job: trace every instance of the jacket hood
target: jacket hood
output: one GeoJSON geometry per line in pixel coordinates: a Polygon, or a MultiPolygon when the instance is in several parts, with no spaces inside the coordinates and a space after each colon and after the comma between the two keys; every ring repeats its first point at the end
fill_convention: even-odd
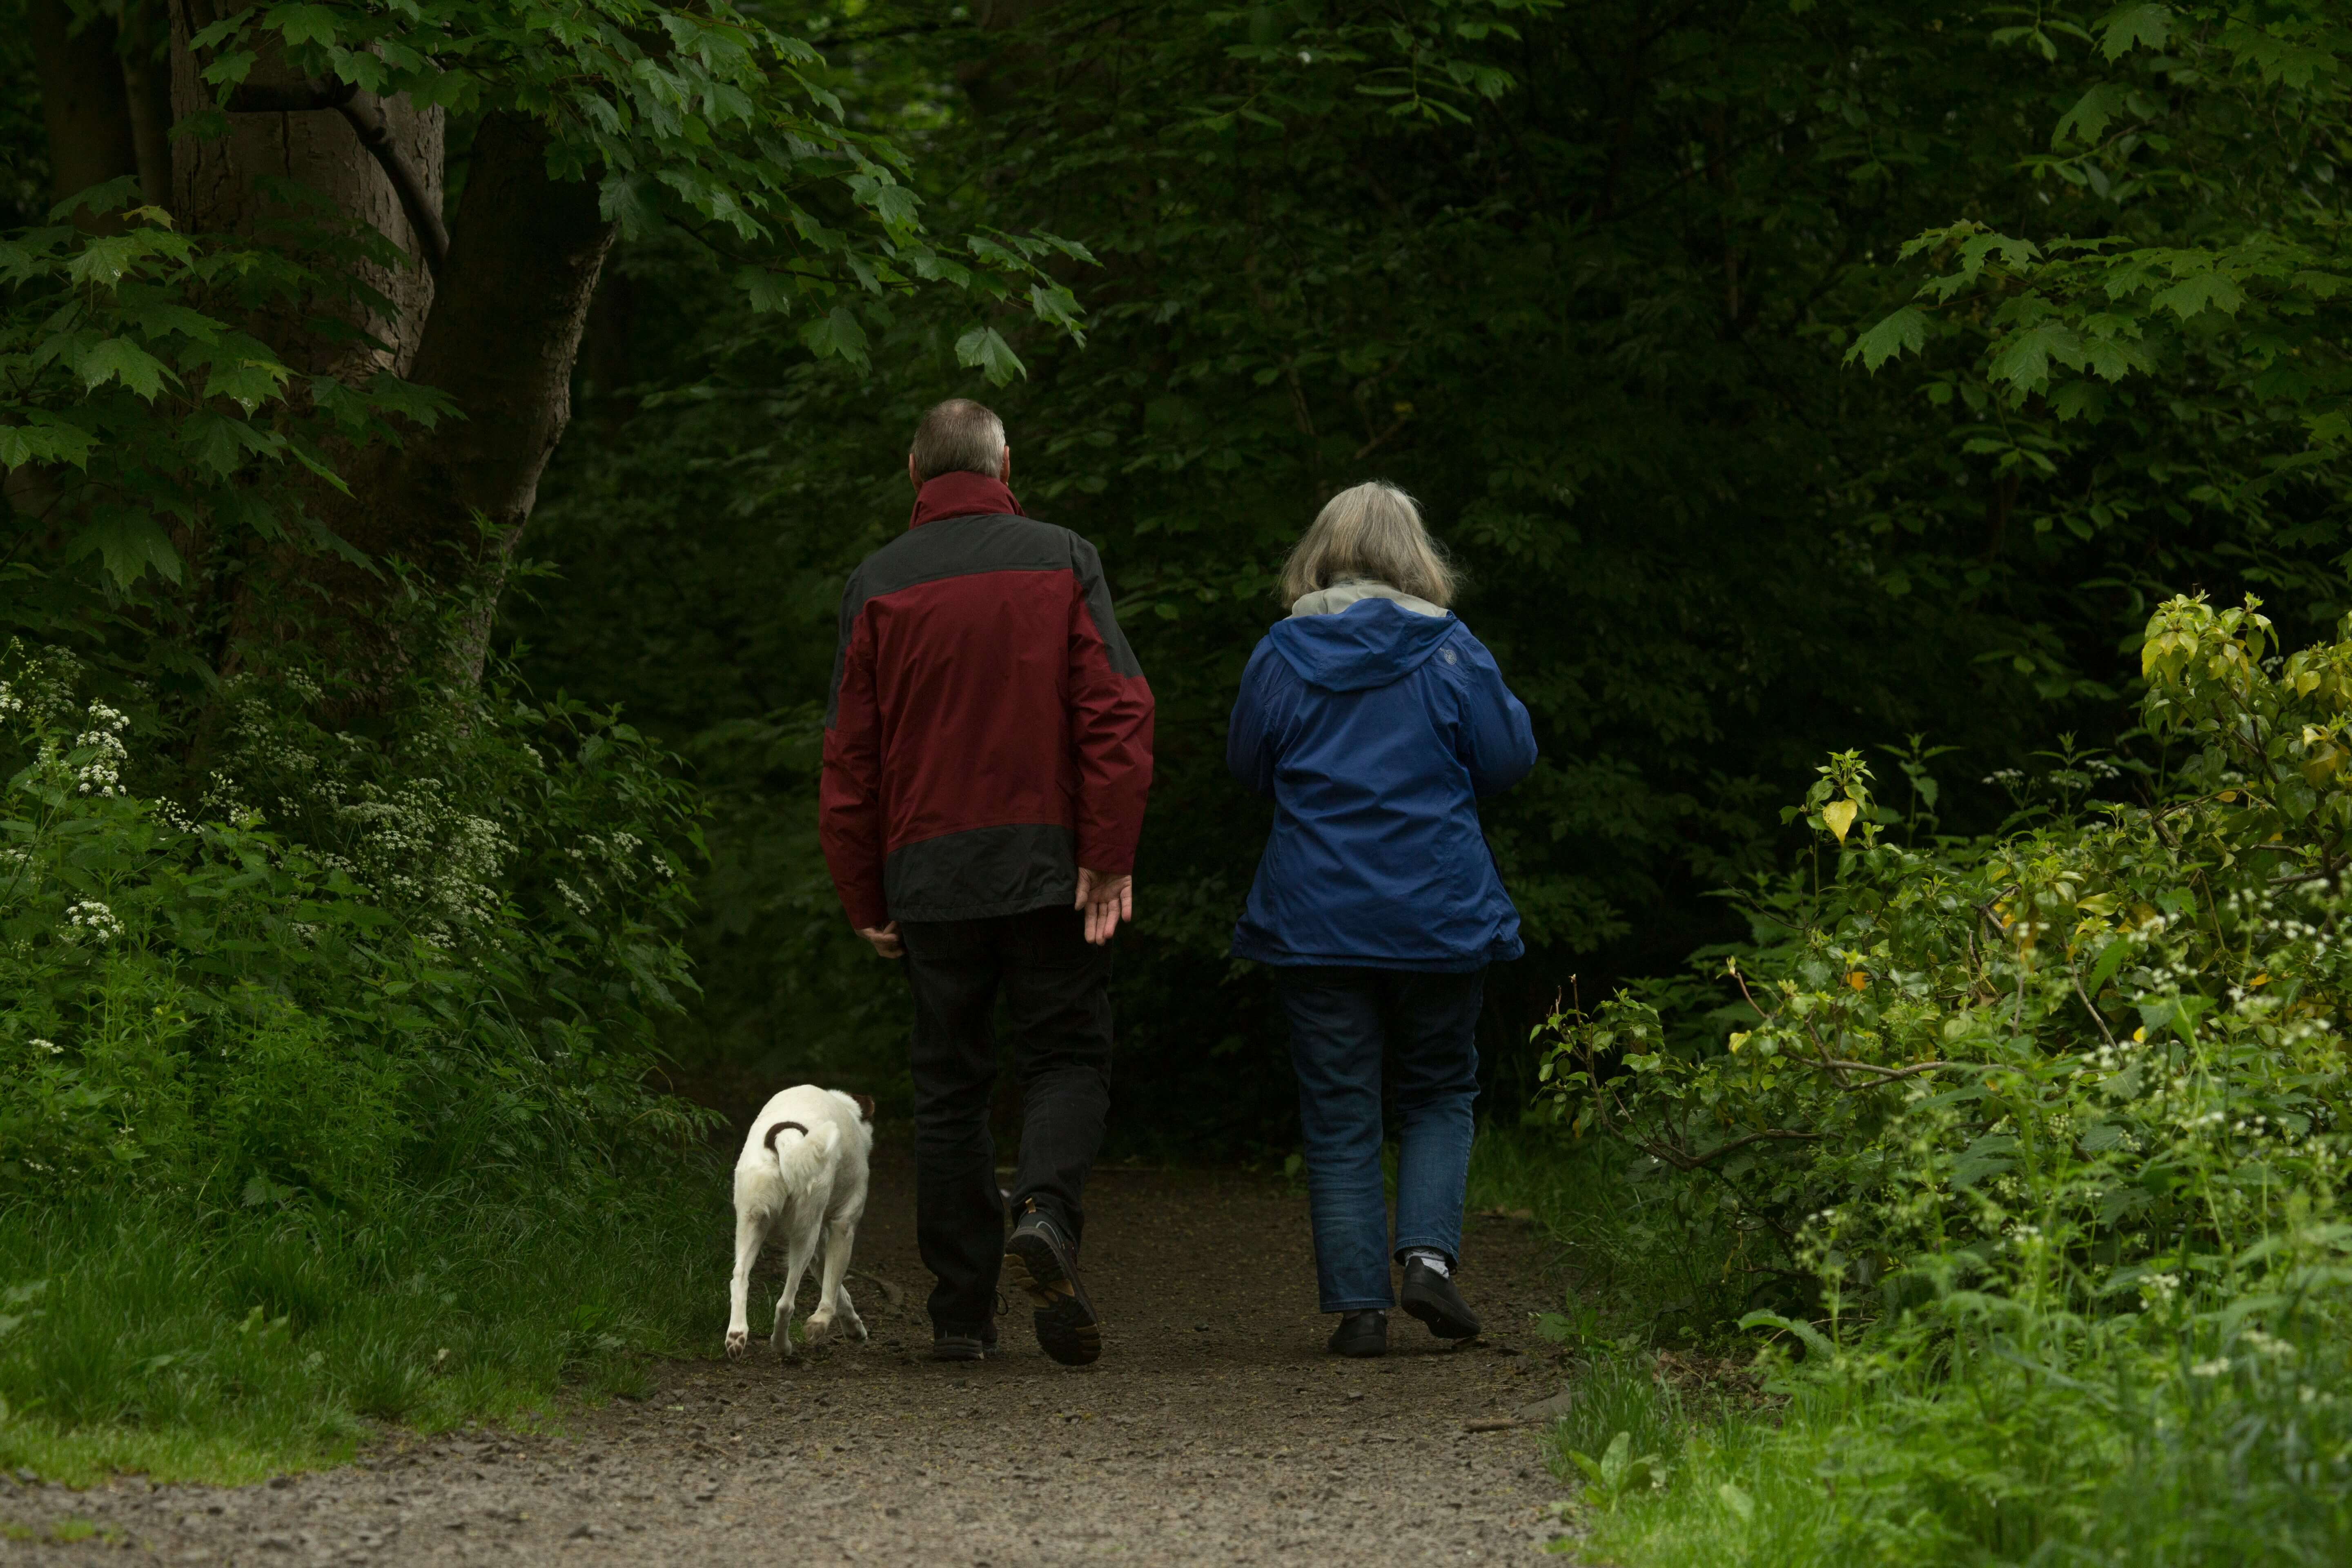
{"type": "Polygon", "coordinates": [[[1432,656],[1460,623],[1450,614],[1429,605],[1425,610],[1407,607],[1402,597],[1388,597],[1392,591],[1356,597],[1342,608],[1326,611],[1306,608],[1312,601],[1346,592],[1346,584],[1302,598],[1293,616],[1277,624],[1268,635],[1276,649],[1306,683],[1327,690],[1349,691],[1385,687],[1411,673],[1432,656]]]}

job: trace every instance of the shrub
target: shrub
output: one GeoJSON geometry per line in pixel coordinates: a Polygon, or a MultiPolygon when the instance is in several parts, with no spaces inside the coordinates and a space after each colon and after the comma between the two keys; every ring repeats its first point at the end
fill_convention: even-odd
{"type": "Polygon", "coordinates": [[[677,1137],[697,1128],[697,1113],[643,1089],[656,1016],[688,983],[673,934],[682,917],[678,854],[690,839],[690,800],[628,727],[568,702],[442,693],[389,742],[330,730],[309,714],[327,695],[306,677],[233,682],[223,696],[213,761],[184,805],[153,786],[176,775],[165,725],[128,693],[92,696],[96,678],[65,649],[15,647],[0,689],[0,754],[12,763],[0,840],[0,1070],[22,1089],[0,1105],[0,1186],[59,1196],[113,1180],[256,1206],[299,1199],[364,1211],[381,1208],[402,1182],[462,1171],[479,1181],[528,1161],[536,1183],[645,1135],[677,1137]]]}

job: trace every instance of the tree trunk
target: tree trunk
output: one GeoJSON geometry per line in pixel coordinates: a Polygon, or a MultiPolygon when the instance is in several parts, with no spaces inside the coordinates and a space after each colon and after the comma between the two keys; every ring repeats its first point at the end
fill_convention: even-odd
{"type": "MultiPolygon", "coordinates": [[[[308,110],[232,113],[228,135],[215,139],[183,137],[173,145],[173,210],[184,230],[257,235],[266,218],[295,216],[271,201],[259,182],[272,178],[295,180],[325,197],[338,213],[375,228],[408,254],[413,262],[395,268],[362,268],[361,280],[391,302],[390,313],[353,309],[352,322],[384,345],[380,351],[340,341],[298,340],[283,331],[263,333],[295,369],[357,381],[382,369],[406,375],[434,297],[430,270],[418,263],[429,243],[412,227],[395,188],[343,116],[323,107],[308,110]]],[[[438,109],[420,110],[396,99],[383,105],[390,137],[424,180],[427,203],[437,209],[443,199],[445,116],[438,109]]],[[[213,91],[197,78],[201,66],[187,40],[215,18],[213,0],[172,0],[172,108],[180,120],[213,105],[213,91]]],[[[253,86],[291,89],[301,85],[278,54],[266,49],[247,79],[253,86]]]]}
{"type": "Polygon", "coordinates": [[[466,416],[396,449],[379,451],[352,479],[354,499],[334,521],[346,539],[373,556],[399,555],[422,570],[436,588],[464,595],[465,616],[444,656],[463,680],[479,679],[495,605],[545,467],[570,421],[572,373],[601,269],[616,230],[602,216],[596,186],[548,176],[545,135],[525,119],[501,114],[487,118],[476,135],[466,195],[453,228],[446,268],[410,376],[453,397],[466,416]]]}
{"type": "MultiPolygon", "coordinates": [[[[569,421],[571,371],[613,227],[600,217],[596,186],[547,176],[545,137],[523,119],[494,114],[480,126],[437,282],[426,262],[439,259],[445,164],[444,115],[395,100],[341,113],[312,91],[323,107],[232,113],[230,135],[210,142],[184,138],[175,150],[175,204],[188,229],[254,232],[268,210],[262,177],[289,176],[327,195],[338,210],[383,232],[412,258],[410,265],[365,278],[394,307],[359,322],[383,346],[377,351],[313,341],[276,342],[291,365],[357,382],[383,369],[449,395],[462,416],[411,435],[403,447],[359,452],[345,463],[350,496],[320,489],[311,499],[320,520],[380,564],[400,560],[413,584],[463,600],[447,645],[421,646],[436,630],[391,622],[392,579],[334,556],[282,550],[239,579],[230,617],[233,666],[277,643],[300,642],[345,668],[365,671],[371,703],[395,702],[404,677],[430,667],[462,680],[478,679],[499,594],[546,463],[569,421]],[[357,127],[363,124],[387,146],[373,155],[357,127]],[[394,169],[411,184],[407,212],[394,169]]],[[[186,40],[209,21],[210,0],[173,0],[173,107],[184,116],[208,100],[186,40]]],[[[307,89],[282,62],[264,56],[242,96],[246,103],[304,102],[307,89]]]]}
{"type": "MultiPolygon", "coordinates": [[[[73,11],[65,0],[27,0],[28,32],[43,96],[43,110],[53,170],[53,199],[62,201],[97,184],[140,172],[139,153],[132,129],[122,66],[117,50],[117,29],[111,18],[96,17],[76,32],[73,11]]],[[[77,220],[92,227],[94,215],[83,214],[77,220]]]]}
{"type": "Polygon", "coordinates": [[[169,59],[163,54],[151,59],[132,50],[123,55],[122,69],[127,93],[127,110],[135,149],[142,200],[146,205],[170,210],[173,195],[173,153],[169,133],[173,121],[169,59]]]}

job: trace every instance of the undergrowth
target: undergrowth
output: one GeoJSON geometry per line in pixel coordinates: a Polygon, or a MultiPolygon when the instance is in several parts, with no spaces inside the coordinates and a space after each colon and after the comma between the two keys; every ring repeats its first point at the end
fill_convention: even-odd
{"type": "Polygon", "coordinates": [[[2253,601],[2225,612],[2185,597],[2160,606],[2147,627],[2143,715],[2158,759],[2139,764],[2135,800],[2097,799],[2126,763],[2063,750],[2003,833],[1962,841],[1879,805],[1858,754],[1834,755],[1793,817],[1816,830],[1812,864],[1743,893],[1752,935],[1680,984],[1653,983],[1547,1024],[1545,1076],[1570,1146],[1551,1221],[1575,1258],[1597,1259],[1595,1294],[1540,1326],[1589,1353],[1587,1406],[1551,1437],[1597,1563],[2212,1565],[2352,1560],[2352,1217],[2344,1209],[2352,962],[2340,939],[2352,889],[2352,622],[2331,643],[2282,656],[2253,601]],[[1661,1351],[1750,1331],[1766,1335],[1756,1366],[1777,1403],[1670,1413],[1682,1393],[1661,1351]]]}
{"type": "Polygon", "coordinates": [[[637,1386],[647,1353],[680,1352],[717,1312],[723,1180],[702,1147],[710,1115],[654,1090],[656,1022],[691,987],[677,944],[694,807],[666,760],[612,716],[501,689],[422,691],[396,721],[365,731],[341,724],[335,683],[297,673],[227,681],[208,708],[176,713],[139,680],[59,646],[16,644],[0,658],[0,1463],[79,1482],[115,1468],[223,1482],[342,1458],[372,1429],[547,1417],[560,1394],[595,1398],[637,1386]]]}

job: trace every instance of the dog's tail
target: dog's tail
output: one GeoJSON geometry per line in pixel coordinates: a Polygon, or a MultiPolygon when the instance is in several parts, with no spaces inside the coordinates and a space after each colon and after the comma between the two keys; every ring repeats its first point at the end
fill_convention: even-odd
{"type": "Polygon", "coordinates": [[[781,1182],[788,1194],[797,1198],[807,1194],[815,1187],[839,1142],[839,1130],[828,1121],[813,1132],[801,1122],[785,1121],[772,1124],[764,1135],[764,1145],[777,1159],[781,1182]]]}

